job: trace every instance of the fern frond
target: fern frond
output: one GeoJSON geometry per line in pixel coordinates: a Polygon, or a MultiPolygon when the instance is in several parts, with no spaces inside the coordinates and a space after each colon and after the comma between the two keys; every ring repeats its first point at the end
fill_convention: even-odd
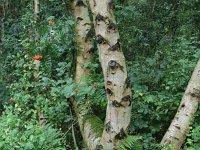
{"type": "Polygon", "coordinates": [[[120,150],[143,150],[142,144],[141,140],[142,142],[142,137],[140,136],[127,136],[123,141],[120,146],[120,150]]]}

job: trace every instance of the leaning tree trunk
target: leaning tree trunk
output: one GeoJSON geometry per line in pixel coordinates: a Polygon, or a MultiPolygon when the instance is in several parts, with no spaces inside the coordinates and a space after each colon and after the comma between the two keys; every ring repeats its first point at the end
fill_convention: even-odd
{"type": "MultiPolygon", "coordinates": [[[[119,34],[114,15],[113,10],[113,0],[88,0],[92,11],[96,36],[97,45],[99,50],[99,57],[103,72],[106,91],[107,91],[107,95],[108,101],[105,121],[103,134],[100,143],[99,147],[103,147],[105,149],[118,149],[122,139],[124,139],[126,136],[129,124],[130,124],[131,112],[131,97],[132,97],[131,93],[130,82],[127,76],[127,72],[124,55],[123,54],[119,38],[119,34]]],[[[83,7],[85,6],[80,3],[83,7]]]]}
{"type": "Polygon", "coordinates": [[[160,145],[167,146],[171,144],[173,145],[173,150],[178,150],[180,149],[182,144],[183,144],[189,130],[189,127],[192,121],[192,118],[196,112],[198,107],[198,105],[200,98],[200,58],[195,69],[189,82],[177,112],[171,124],[163,138],[160,145]]]}
{"type": "MultiPolygon", "coordinates": [[[[86,80],[90,72],[90,70],[89,69],[84,67],[85,63],[91,62],[92,57],[91,54],[93,48],[92,35],[92,23],[90,19],[89,14],[88,8],[86,0],[72,0],[71,5],[76,22],[77,46],[78,44],[77,59],[76,70],[75,81],[81,84],[87,84],[87,80],[86,80]]],[[[102,132],[103,124],[101,120],[90,112],[90,106],[89,106],[84,102],[77,102],[72,98],[71,97],[71,101],[77,117],[80,129],[83,139],[85,143],[88,147],[90,149],[95,149],[97,144],[99,143],[102,132]]]]}

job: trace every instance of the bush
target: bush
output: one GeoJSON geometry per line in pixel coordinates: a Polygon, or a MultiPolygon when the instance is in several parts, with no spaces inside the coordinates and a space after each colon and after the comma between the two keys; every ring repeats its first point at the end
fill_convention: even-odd
{"type": "Polygon", "coordinates": [[[18,114],[15,114],[9,111],[6,111],[0,118],[0,124],[1,128],[0,133],[0,149],[7,150],[12,150],[19,149],[30,150],[34,149],[41,150],[41,149],[46,150],[63,150],[65,149],[63,145],[64,144],[63,135],[61,132],[53,128],[52,127],[51,125],[47,125],[43,127],[38,125],[35,121],[24,121],[24,120],[20,118],[18,114]]]}

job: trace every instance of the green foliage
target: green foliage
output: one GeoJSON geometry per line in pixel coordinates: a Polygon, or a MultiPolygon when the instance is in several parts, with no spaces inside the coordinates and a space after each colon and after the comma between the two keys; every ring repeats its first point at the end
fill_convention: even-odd
{"type": "Polygon", "coordinates": [[[126,1],[118,1],[116,7],[116,14],[120,32],[123,50],[128,61],[128,71],[132,84],[133,98],[132,121],[130,129],[131,134],[143,136],[143,145],[144,149],[160,149],[158,145],[175,114],[184,91],[190,78],[192,72],[200,55],[199,42],[199,38],[198,34],[200,30],[198,26],[196,26],[196,15],[199,13],[191,7],[198,8],[196,1],[190,2],[183,1],[179,2],[175,1],[142,1],[128,0],[126,1]]]}
{"type": "Polygon", "coordinates": [[[127,136],[123,141],[120,146],[120,149],[123,150],[143,150],[142,141],[142,137],[140,136],[127,136]]]}
{"type": "Polygon", "coordinates": [[[188,136],[186,144],[184,148],[186,150],[195,150],[199,148],[200,146],[200,142],[199,144],[200,140],[200,126],[199,125],[195,127],[196,128],[191,129],[190,134],[188,136]]]}
{"type": "Polygon", "coordinates": [[[4,28],[3,37],[1,33],[0,52],[1,52],[0,59],[1,63],[0,64],[0,86],[1,90],[0,97],[0,101],[4,106],[0,105],[1,112],[4,108],[7,113],[3,114],[0,118],[5,120],[7,115],[8,121],[13,119],[12,128],[5,128],[11,126],[9,122],[3,121],[5,127],[0,130],[1,149],[61,149],[66,148],[73,149],[73,145],[67,144],[65,143],[71,143],[72,139],[71,132],[68,131],[74,121],[74,117],[69,112],[69,105],[67,98],[71,95],[76,95],[73,92],[73,88],[66,90],[66,84],[70,87],[74,86],[71,77],[73,74],[73,64],[76,46],[74,44],[75,39],[73,18],[68,14],[67,18],[63,15],[58,17],[57,12],[63,13],[58,5],[56,10],[54,6],[62,2],[54,2],[43,4],[42,5],[40,16],[40,23],[34,21],[34,15],[32,11],[32,2],[28,1],[23,1],[23,5],[20,0],[12,3],[4,1],[1,4],[8,4],[4,18],[4,28]],[[35,71],[35,65],[32,59],[33,55],[42,55],[43,59],[40,63],[40,72],[35,71]],[[43,112],[48,125],[43,128],[38,125],[38,112],[43,112]],[[36,27],[38,29],[40,36],[40,42],[35,42],[34,40],[36,27]],[[23,126],[23,132],[14,127],[18,120],[23,126]],[[48,25],[48,20],[53,15],[55,15],[55,24],[51,25],[48,25]],[[8,132],[7,138],[2,141],[1,136],[5,131],[8,132]],[[11,7],[16,6],[16,7],[13,13],[11,7]],[[47,11],[47,8],[54,10],[53,12],[47,11]],[[11,145],[6,146],[7,142],[11,145]],[[73,57],[65,57],[70,55],[73,57]],[[16,120],[12,118],[16,116],[16,120]],[[62,136],[64,132],[66,136],[62,136]],[[51,32],[55,33],[53,36],[51,32]],[[18,134],[16,137],[14,133],[18,134]]]}
{"type": "Polygon", "coordinates": [[[96,132],[97,137],[101,137],[101,136],[103,132],[103,124],[102,120],[100,120],[97,116],[88,114],[87,113],[84,117],[84,121],[86,121],[90,122],[92,126],[92,130],[94,130],[95,134],[96,132]]]}
{"type": "MultiPolygon", "coordinates": [[[[41,1],[41,10],[39,14],[39,21],[35,22],[32,6],[32,2],[27,0],[18,0],[12,1],[0,0],[1,33],[0,36],[0,93],[0,149],[61,149],[64,147],[68,149],[75,149],[73,142],[71,130],[72,123],[74,126],[76,139],[78,143],[78,147],[83,148],[83,142],[74,116],[70,114],[70,105],[68,98],[72,96],[76,98],[78,102],[92,105],[94,114],[98,116],[103,120],[105,116],[107,101],[102,72],[101,68],[98,61],[97,48],[95,48],[94,62],[86,64],[82,67],[91,69],[91,75],[87,80],[87,84],[74,83],[73,79],[75,72],[76,50],[78,46],[75,43],[74,20],[70,11],[70,1],[57,1],[53,0],[45,1],[41,1]],[[34,69],[35,64],[31,57],[35,55],[42,55],[43,59],[40,63],[40,70],[36,73],[34,69]],[[38,112],[43,112],[46,120],[49,124],[43,128],[38,125],[38,112]],[[34,39],[36,28],[40,36],[40,40],[36,42],[34,39]],[[48,24],[48,20],[53,20],[55,24],[48,24]],[[2,13],[2,6],[5,6],[5,14],[2,13]]],[[[126,140],[121,144],[121,149],[129,149],[160,150],[159,143],[175,114],[183,94],[195,65],[200,56],[199,41],[199,0],[193,0],[189,1],[165,0],[156,1],[150,0],[116,0],[115,13],[120,34],[120,42],[127,60],[129,76],[132,84],[133,98],[133,108],[130,129],[130,133],[139,136],[128,136],[126,140]]],[[[184,146],[185,150],[199,149],[199,111],[193,127],[184,146]]],[[[96,124],[95,128],[101,136],[102,125],[100,130],[96,124]]],[[[97,123],[102,124],[101,120],[94,121],[97,123]]],[[[93,122],[92,117],[86,118],[93,122]]]]}
{"type": "Polygon", "coordinates": [[[168,146],[161,149],[162,150],[173,150],[173,146],[174,145],[170,144],[168,146]]]}
{"type": "Polygon", "coordinates": [[[146,58],[142,58],[135,61],[135,64],[129,64],[133,66],[129,71],[131,79],[133,83],[134,96],[134,100],[132,120],[134,120],[131,127],[131,132],[138,134],[142,131],[142,133],[144,140],[144,144],[145,149],[149,149],[152,145],[154,148],[154,144],[160,141],[162,137],[169,125],[175,114],[178,107],[184,91],[193,70],[196,64],[198,56],[199,50],[197,47],[193,48],[193,40],[187,40],[183,37],[177,40],[179,41],[172,47],[166,48],[161,51],[157,51],[154,56],[146,58]],[[184,55],[176,55],[181,53],[184,53],[184,55]]]}
{"type": "Polygon", "coordinates": [[[58,130],[54,129],[51,125],[47,125],[44,127],[39,126],[34,120],[32,120],[28,122],[24,122],[22,118],[20,118],[20,114],[17,114],[8,110],[0,117],[0,127],[1,125],[0,135],[1,139],[0,144],[0,149],[6,150],[23,149],[31,150],[38,149],[42,149],[47,150],[51,149],[60,150],[64,150],[64,137],[62,133],[58,130]]]}

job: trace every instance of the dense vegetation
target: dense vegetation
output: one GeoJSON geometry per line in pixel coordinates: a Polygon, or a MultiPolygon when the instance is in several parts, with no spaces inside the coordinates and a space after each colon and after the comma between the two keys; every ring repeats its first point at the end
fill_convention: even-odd
{"type": "MultiPolygon", "coordinates": [[[[78,147],[80,149],[87,149],[82,140],[77,121],[70,103],[69,98],[73,96],[80,101],[84,101],[86,94],[88,101],[84,102],[91,104],[95,114],[104,120],[106,107],[106,96],[104,88],[103,77],[100,64],[99,65],[97,48],[95,46],[93,62],[85,65],[84,67],[91,68],[92,72],[88,80],[88,86],[81,86],[74,81],[75,68],[76,64],[76,51],[77,49],[75,31],[75,24],[73,16],[70,10],[70,5],[68,1],[61,1],[47,0],[41,1],[41,5],[40,18],[39,22],[34,21],[34,16],[32,2],[25,0],[0,0],[1,31],[0,38],[0,128],[0,149],[4,150],[25,149],[74,149],[78,147]],[[35,76],[33,56],[42,55],[40,70],[35,76]],[[44,128],[38,124],[38,112],[44,112],[47,124],[44,128]],[[37,42],[33,41],[36,27],[40,35],[40,40],[37,42]]],[[[127,61],[128,69],[128,73],[131,80],[133,96],[133,104],[130,131],[130,135],[137,135],[142,137],[143,149],[148,150],[153,150],[160,149],[159,144],[176,112],[192,72],[200,56],[200,9],[199,0],[166,0],[117,0],[115,4],[115,13],[120,33],[123,50],[127,61]]],[[[200,131],[199,118],[200,112],[198,111],[192,125],[183,149],[194,150],[200,147],[200,131]]]]}

